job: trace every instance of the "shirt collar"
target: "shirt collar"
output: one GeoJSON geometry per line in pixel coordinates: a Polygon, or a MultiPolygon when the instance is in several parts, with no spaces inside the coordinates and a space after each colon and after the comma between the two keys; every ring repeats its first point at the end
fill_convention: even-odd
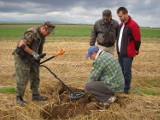
{"type": "Polygon", "coordinates": [[[97,57],[104,51],[100,50],[99,50],[96,55],[95,59],[97,59],[97,57]]]}
{"type": "Polygon", "coordinates": [[[131,16],[129,16],[129,19],[123,24],[128,24],[130,22],[131,18],[131,16]]]}

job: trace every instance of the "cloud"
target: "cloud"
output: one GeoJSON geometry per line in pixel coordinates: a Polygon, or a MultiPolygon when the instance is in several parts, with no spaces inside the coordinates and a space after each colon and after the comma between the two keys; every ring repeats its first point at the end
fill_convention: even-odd
{"type": "Polygon", "coordinates": [[[35,0],[37,1],[29,0],[1,0],[0,3],[0,21],[43,21],[48,20],[53,21],[57,21],[69,23],[81,23],[94,24],[95,21],[101,18],[102,12],[103,10],[107,8],[112,10],[113,18],[117,20],[119,20],[118,16],[117,18],[116,12],[117,8],[121,6],[125,6],[128,10],[133,19],[138,22],[140,26],[156,26],[160,27],[160,24],[156,21],[159,21],[160,17],[159,10],[160,12],[160,10],[159,6],[160,2],[159,0],[141,0],[143,1],[136,0],[132,1],[124,0],[112,0],[114,1],[106,0],[78,0],[80,1],[72,0],[35,0]]]}

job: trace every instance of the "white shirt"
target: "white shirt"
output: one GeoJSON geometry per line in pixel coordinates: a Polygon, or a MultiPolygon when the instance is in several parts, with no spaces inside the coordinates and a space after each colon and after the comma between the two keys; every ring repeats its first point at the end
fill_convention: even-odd
{"type": "Polygon", "coordinates": [[[119,49],[118,50],[120,53],[121,47],[122,36],[125,25],[123,23],[123,26],[121,28],[119,38],[118,43],[118,47],[119,49]]]}

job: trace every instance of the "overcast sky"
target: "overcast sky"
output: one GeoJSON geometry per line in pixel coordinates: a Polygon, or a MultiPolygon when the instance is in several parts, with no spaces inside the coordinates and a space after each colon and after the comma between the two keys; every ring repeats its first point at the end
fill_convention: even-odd
{"type": "Polygon", "coordinates": [[[127,8],[131,17],[141,26],[160,27],[160,0],[0,0],[0,21],[21,22],[42,22],[47,20],[52,21],[56,21],[70,23],[77,23],[94,24],[96,20],[101,19],[102,15],[102,11],[105,9],[109,9],[112,11],[112,15],[114,19],[118,20],[120,22],[116,14],[116,11],[118,7],[123,6],[127,8]]]}

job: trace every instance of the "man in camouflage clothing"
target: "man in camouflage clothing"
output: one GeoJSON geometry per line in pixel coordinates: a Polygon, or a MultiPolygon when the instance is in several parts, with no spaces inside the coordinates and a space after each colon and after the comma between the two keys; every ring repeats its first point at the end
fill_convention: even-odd
{"type": "Polygon", "coordinates": [[[16,52],[18,48],[23,47],[23,51],[25,52],[27,56],[29,56],[33,58],[38,62],[40,62],[40,56],[38,55],[42,54],[43,50],[43,45],[45,42],[45,37],[49,35],[54,30],[55,26],[55,25],[48,21],[42,25],[36,28],[32,28],[27,30],[24,34],[22,38],[18,44],[16,49],[14,53],[15,64],[16,72],[16,88],[17,92],[16,97],[16,102],[21,105],[22,105],[25,103],[23,99],[23,98],[28,81],[30,78],[30,88],[32,92],[32,100],[41,101],[45,101],[49,98],[40,95],[38,90],[39,88],[40,79],[39,78],[39,68],[37,65],[20,55],[16,52]]]}
{"type": "Polygon", "coordinates": [[[93,64],[93,68],[91,72],[89,82],[85,84],[85,89],[90,93],[103,105],[108,105],[116,100],[116,98],[114,95],[115,92],[123,92],[124,86],[124,79],[121,68],[117,60],[115,60],[113,55],[107,52],[100,50],[99,49],[97,46],[92,46],[88,49],[88,53],[86,57],[86,58],[90,57],[90,59],[94,60],[93,64]]]}

